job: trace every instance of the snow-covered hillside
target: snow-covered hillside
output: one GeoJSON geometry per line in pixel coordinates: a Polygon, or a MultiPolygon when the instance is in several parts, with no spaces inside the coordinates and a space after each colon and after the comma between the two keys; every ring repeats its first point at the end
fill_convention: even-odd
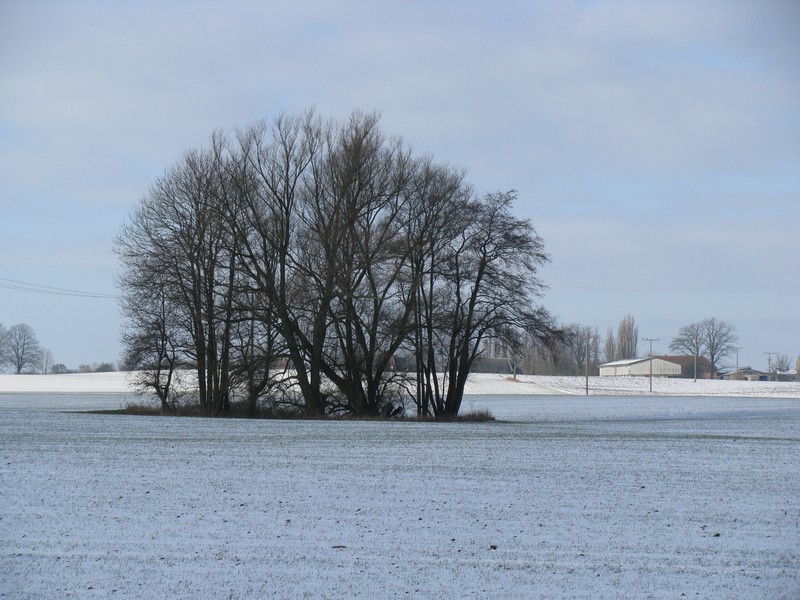
{"type": "MultiPolygon", "coordinates": [[[[18,375],[0,374],[0,393],[82,393],[87,394],[132,393],[128,373],[118,372],[114,373],[100,373],[53,375],[18,375]]],[[[653,382],[653,394],[671,396],[715,396],[800,398],[800,382],[762,382],[709,380],[663,379],[655,378],[653,382]]],[[[585,394],[585,379],[580,377],[520,376],[515,380],[509,375],[476,373],[470,376],[465,393],[472,395],[520,395],[585,394]]],[[[649,395],[649,378],[602,377],[590,377],[589,395],[649,395]]]]}
{"type": "MultiPolygon", "coordinates": [[[[669,396],[718,396],[741,397],[773,397],[800,398],[800,382],[774,382],[678,379],[668,378],[654,378],[652,395],[669,396]]],[[[507,394],[520,393],[525,394],[552,393],[585,394],[586,379],[582,377],[566,376],[518,376],[517,380],[505,375],[476,374],[470,377],[467,393],[494,394],[507,394]]],[[[589,395],[651,395],[649,377],[589,377],[589,395]]]]}

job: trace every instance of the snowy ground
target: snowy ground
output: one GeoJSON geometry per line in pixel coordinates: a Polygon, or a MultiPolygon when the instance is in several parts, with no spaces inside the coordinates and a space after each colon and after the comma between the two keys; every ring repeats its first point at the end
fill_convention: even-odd
{"type": "MultiPolygon", "coordinates": [[[[97,394],[132,393],[128,374],[121,372],[111,373],[67,374],[63,375],[20,375],[0,374],[0,394],[7,393],[70,393],[97,394]]],[[[765,382],[671,379],[653,378],[653,395],[684,396],[786,397],[791,398],[800,398],[800,382],[765,382]]],[[[581,377],[547,376],[519,376],[516,380],[507,375],[478,373],[470,376],[465,393],[481,395],[585,394],[585,379],[581,377]]],[[[649,377],[591,377],[589,383],[589,395],[649,395],[649,377]]]]}
{"type": "Polygon", "coordinates": [[[55,393],[70,393],[93,394],[129,393],[133,391],[129,383],[129,374],[124,372],[113,372],[109,373],[88,373],[32,375],[0,374],[0,394],[7,393],[36,393],[40,394],[55,393]]]}
{"type": "MultiPolygon", "coordinates": [[[[800,598],[800,398],[474,395],[464,405],[487,408],[504,421],[489,423],[246,421],[101,415],[62,411],[120,406],[126,395],[0,394],[0,597],[9,598],[708,598],[800,598]]],[[[575,390],[554,379],[541,382],[570,392],[575,390]]]]}

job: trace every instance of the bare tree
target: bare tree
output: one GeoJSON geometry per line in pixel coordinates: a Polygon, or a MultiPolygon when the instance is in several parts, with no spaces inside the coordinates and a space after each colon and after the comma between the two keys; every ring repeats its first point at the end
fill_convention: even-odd
{"type": "Polygon", "coordinates": [[[8,332],[6,328],[0,322],[0,370],[4,369],[9,363],[8,356],[7,348],[8,344],[8,332]]]}
{"type": "MultiPolygon", "coordinates": [[[[674,352],[679,352],[696,358],[704,355],[705,345],[705,335],[703,323],[694,323],[680,328],[678,334],[669,345],[669,349],[674,352]]],[[[695,360],[694,367],[694,379],[697,380],[697,365],[695,360]]]]}
{"type": "Polygon", "coordinates": [[[18,375],[24,370],[37,368],[40,362],[40,348],[38,340],[32,327],[25,323],[22,323],[11,326],[6,333],[6,362],[9,363],[18,375]]]}
{"type": "Polygon", "coordinates": [[[348,411],[359,415],[372,415],[397,409],[386,395],[393,374],[390,367],[395,354],[410,332],[409,326],[417,280],[409,276],[410,253],[404,242],[404,227],[409,219],[413,177],[417,166],[401,139],[387,140],[378,129],[378,115],[355,113],[347,123],[334,130],[333,144],[319,170],[321,186],[315,186],[313,213],[323,239],[336,239],[336,245],[322,244],[325,253],[332,252],[335,264],[334,293],[335,301],[329,307],[335,342],[323,364],[326,376],[334,383],[345,398],[348,411]]]}
{"type": "Polygon", "coordinates": [[[702,334],[702,343],[705,355],[709,360],[711,364],[712,377],[717,372],[719,362],[724,358],[734,352],[738,338],[735,332],[735,327],[728,323],[714,318],[706,318],[700,323],[702,334]]]}
{"type": "Polygon", "coordinates": [[[606,363],[613,362],[617,360],[616,350],[616,341],[614,336],[613,329],[609,326],[607,333],[604,344],[604,359],[603,359],[606,363]]]}
{"type": "Polygon", "coordinates": [[[441,406],[447,380],[440,376],[449,348],[446,338],[441,335],[447,325],[447,307],[450,301],[446,272],[456,251],[455,241],[467,228],[468,201],[471,191],[463,184],[463,174],[452,169],[436,165],[429,159],[424,159],[417,173],[411,213],[406,235],[410,256],[411,278],[418,282],[412,302],[414,308],[412,346],[416,370],[414,399],[419,417],[434,414],[434,406],[441,406]]]}
{"type": "Polygon", "coordinates": [[[304,413],[316,417],[325,415],[327,400],[323,388],[322,360],[328,333],[329,308],[333,298],[335,264],[325,263],[319,242],[309,234],[308,189],[314,190],[312,162],[321,149],[325,127],[313,112],[297,117],[279,116],[271,126],[261,123],[238,134],[237,165],[238,205],[228,208],[229,220],[238,222],[239,266],[250,281],[254,292],[267,296],[275,313],[265,325],[276,327],[285,344],[285,350],[294,371],[294,377],[302,396],[304,413]]]}
{"type": "Polygon", "coordinates": [[[587,363],[587,355],[589,369],[597,368],[599,353],[599,336],[596,328],[575,324],[565,327],[566,337],[566,342],[571,363],[574,365],[574,374],[580,375],[584,373],[587,363]]]}
{"type": "Polygon", "coordinates": [[[225,158],[225,144],[221,136],[213,135],[207,150],[189,152],[151,188],[117,238],[116,248],[123,264],[122,287],[129,314],[139,325],[138,315],[130,310],[132,301],[146,291],[149,282],[157,282],[163,291],[155,294],[151,322],[127,338],[133,349],[145,341],[136,337],[144,335],[151,350],[148,360],[155,359],[154,366],[177,360],[177,343],[185,362],[192,365],[197,374],[199,405],[208,414],[226,414],[230,405],[230,356],[233,325],[233,284],[235,276],[236,245],[224,220],[222,206],[233,185],[226,179],[227,170],[221,165],[225,158]],[[157,321],[169,317],[169,326],[177,322],[183,340],[172,336],[167,341],[162,330],[168,325],[157,321]]]}
{"type": "Polygon", "coordinates": [[[548,347],[539,347],[538,352],[538,372],[545,374],[560,375],[584,375],[586,371],[588,352],[588,366],[591,372],[595,371],[600,361],[600,338],[597,329],[590,326],[573,323],[559,328],[553,332],[551,339],[553,343],[548,347]]]}
{"type": "Polygon", "coordinates": [[[274,408],[285,396],[291,381],[285,368],[285,361],[288,357],[281,337],[275,324],[276,313],[270,299],[249,289],[242,289],[237,295],[236,307],[239,312],[234,320],[231,379],[234,389],[240,390],[245,394],[247,413],[252,417],[257,415],[260,408],[274,408]]]}
{"type": "Polygon", "coordinates": [[[617,332],[616,347],[616,360],[632,359],[637,357],[638,349],[638,328],[632,315],[626,315],[619,324],[617,332]]]}
{"type": "Polygon", "coordinates": [[[171,413],[177,409],[177,397],[174,386],[177,368],[183,364],[187,336],[181,325],[181,310],[168,296],[169,287],[163,275],[133,263],[129,265],[117,283],[123,291],[121,307],[127,323],[122,335],[125,369],[135,371],[133,384],[143,392],[152,391],[160,401],[162,412],[171,413]]]}
{"type": "Polygon", "coordinates": [[[737,337],[733,326],[715,318],[707,318],[702,321],[685,326],[680,329],[678,335],[671,341],[670,350],[682,352],[694,356],[705,356],[711,364],[711,373],[712,377],[717,371],[717,367],[720,361],[734,352],[736,348],[737,337]]]}
{"type": "Polygon", "coordinates": [[[281,362],[297,387],[297,404],[309,417],[341,412],[362,415],[390,414],[402,410],[401,379],[394,368],[398,352],[413,352],[417,370],[415,400],[421,415],[456,416],[471,366],[489,341],[499,340],[506,349],[556,337],[550,314],[535,303],[543,287],[536,269],[548,259],[530,222],[511,215],[512,192],[476,198],[459,173],[413,156],[403,141],[382,135],[377,115],[354,112],[347,122],[323,121],[312,111],[296,118],[284,116],[237,133],[235,146],[216,134],[206,150],[190,152],[153,186],[119,236],[117,247],[124,266],[120,281],[129,328],[125,336],[129,362],[150,366],[151,378],[145,383],[162,395],[176,364],[192,365],[197,372],[200,404],[211,414],[225,414],[232,394],[244,388],[251,413],[263,394],[284,386],[285,375],[272,380],[271,367],[281,362]]]}
{"type": "Polygon", "coordinates": [[[375,114],[354,113],[348,123],[321,123],[312,112],[297,118],[281,117],[269,128],[262,124],[239,135],[239,156],[242,172],[242,214],[235,220],[247,231],[240,231],[242,266],[256,289],[269,298],[274,308],[275,322],[283,340],[303,397],[305,412],[313,417],[335,410],[367,415],[393,410],[390,399],[395,354],[410,334],[417,280],[410,276],[412,255],[405,241],[419,166],[400,140],[388,140],[381,134],[375,114]],[[323,389],[323,379],[334,387],[323,389]]]}
{"type": "Polygon", "coordinates": [[[430,381],[434,388],[422,393],[430,398],[433,415],[447,419],[458,414],[471,365],[481,352],[483,340],[495,337],[510,340],[521,337],[524,332],[543,341],[549,341],[555,330],[551,315],[535,303],[543,287],[537,276],[538,267],[548,260],[541,241],[530,222],[513,217],[509,209],[516,195],[513,191],[488,195],[480,200],[471,199],[461,204],[459,211],[450,215],[453,221],[463,220],[440,260],[439,270],[433,274],[435,280],[424,311],[432,317],[432,322],[423,324],[433,335],[436,345],[428,350],[427,367],[432,374],[430,381]],[[437,346],[442,359],[441,371],[436,365],[436,350],[437,346]],[[444,385],[438,387],[440,371],[444,385]]]}
{"type": "Polygon", "coordinates": [[[42,373],[46,374],[50,372],[53,365],[53,354],[49,349],[43,348],[40,351],[39,360],[39,364],[38,366],[42,373]]]}
{"type": "Polygon", "coordinates": [[[787,354],[777,353],[775,356],[774,362],[772,364],[772,372],[776,375],[790,370],[791,366],[791,362],[789,357],[787,354]]]}

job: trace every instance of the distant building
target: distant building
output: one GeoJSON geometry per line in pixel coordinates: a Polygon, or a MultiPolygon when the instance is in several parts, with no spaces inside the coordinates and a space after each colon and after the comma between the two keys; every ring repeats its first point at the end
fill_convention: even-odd
{"type": "MultiPolygon", "coordinates": [[[[611,362],[599,366],[599,370],[600,376],[649,376],[651,372],[650,358],[639,358],[611,362]]],[[[667,361],[660,357],[652,357],[652,372],[653,376],[664,377],[681,377],[681,366],[673,362],[667,361]]]]}
{"type": "Polygon", "coordinates": [[[769,374],[752,368],[748,366],[740,369],[738,371],[732,370],[722,374],[721,379],[732,380],[764,381],[769,381],[769,374]]]}
{"type": "Polygon", "coordinates": [[[775,372],[770,373],[757,370],[748,366],[735,371],[729,371],[721,375],[722,379],[744,380],[753,381],[797,381],[798,379],[796,370],[792,370],[775,372]]]}
{"type": "MultiPolygon", "coordinates": [[[[694,378],[695,356],[655,356],[652,360],[652,375],[659,377],[694,378]]],[[[649,376],[651,372],[650,358],[638,358],[611,362],[599,366],[600,376],[649,376]]],[[[711,378],[712,367],[710,361],[704,357],[697,357],[697,378],[707,379],[711,378]]]]}

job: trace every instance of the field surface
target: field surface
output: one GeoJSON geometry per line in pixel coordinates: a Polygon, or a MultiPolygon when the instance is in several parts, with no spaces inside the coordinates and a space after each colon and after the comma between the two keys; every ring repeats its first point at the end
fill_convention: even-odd
{"type": "Polygon", "coordinates": [[[446,424],[401,422],[240,421],[85,414],[71,411],[120,406],[126,396],[0,394],[0,598],[21,598],[749,598],[800,598],[800,400],[795,398],[473,395],[464,408],[487,408],[500,420],[489,423],[446,424]]]}
{"type": "MultiPolygon", "coordinates": [[[[636,395],[766,397],[790,397],[800,399],[800,381],[782,382],[703,380],[696,381],[684,379],[654,378],[652,394],[648,377],[589,377],[589,395],[636,395]]],[[[129,373],[121,372],[94,373],[14,375],[0,373],[0,394],[39,394],[62,393],[97,394],[130,394],[135,392],[131,386],[129,373]]],[[[570,376],[519,376],[515,379],[508,375],[483,373],[470,374],[466,387],[466,393],[470,395],[551,395],[556,394],[585,395],[586,383],[584,377],[570,376]]]]}

